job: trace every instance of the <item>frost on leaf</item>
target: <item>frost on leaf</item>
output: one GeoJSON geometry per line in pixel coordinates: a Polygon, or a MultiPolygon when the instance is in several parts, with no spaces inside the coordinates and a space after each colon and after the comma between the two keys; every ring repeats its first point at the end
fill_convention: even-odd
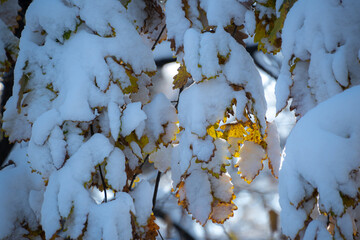
{"type": "Polygon", "coordinates": [[[359,217],[355,214],[358,209],[360,183],[359,178],[359,169],[360,165],[358,145],[360,141],[360,128],[356,121],[360,116],[360,110],[358,106],[352,105],[360,100],[360,88],[356,86],[323,102],[308,112],[297,124],[288,138],[283,157],[279,178],[279,186],[280,204],[282,209],[281,216],[282,231],[291,238],[305,234],[312,237],[326,236],[337,239],[341,236],[345,239],[352,239],[353,232],[358,234],[358,230],[353,222],[359,221],[359,217]],[[343,107],[351,105],[355,107],[343,107]]]}

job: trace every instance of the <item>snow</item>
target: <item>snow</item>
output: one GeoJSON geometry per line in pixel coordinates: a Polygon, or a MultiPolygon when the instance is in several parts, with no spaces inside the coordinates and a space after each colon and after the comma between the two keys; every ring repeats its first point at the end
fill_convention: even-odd
{"type": "Polygon", "coordinates": [[[200,84],[195,84],[184,90],[180,96],[178,111],[179,121],[181,126],[185,126],[190,131],[200,136],[204,136],[206,133],[206,127],[214,123],[219,120],[222,120],[224,115],[224,110],[231,104],[232,96],[232,88],[220,78],[216,78],[211,81],[207,81],[200,84]]]}
{"type": "Polygon", "coordinates": [[[215,150],[215,145],[212,138],[210,136],[206,136],[204,140],[200,139],[199,139],[192,144],[193,152],[196,156],[197,156],[198,160],[207,162],[214,154],[215,150]]]}
{"type": "Polygon", "coordinates": [[[52,1],[44,0],[38,0],[29,6],[26,16],[27,25],[34,31],[39,30],[39,26],[47,32],[49,38],[53,40],[57,39],[62,42],[63,40],[63,33],[69,30],[73,31],[76,27],[77,21],[76,17],[78,13],[76,8],[72,8],[65,5],[59,0],[50,0],[52,1]],[[60,17],[63,21],[57,21],[60,17]]]}
{"type": "Polygon", "coordinates": [[[304,0],[296,2],[287,15],[282,32],[282,52],[284,56],[280,75],[276,85],[277,105],[277,112],[285,107],[289,98],[294,98],[292,105],[296,110],[297,114],[302,116],[310,109],[319,103],[343,91],[343,87],[348,87],[358,85],[360,81],[359,77],[360,69],[357,58],[360,45],[357,40],[360,35],[360,30],[356,27],[360,21],[358,10],[360,6],[359,2],[355,0],[337,1],[333,0],[329,1],[325,0],[316,1],[304,0]],[[290,70],[291,65],[294,68],[292,77],[290,70]],[[302,86],[297,85],[300,80],[302,86]]]}
{"type": "Polygon", "coordinates": [[[201,163],[201,167],[202,169],[207,171],[212,174],[212,175],[217,176],[222,174],[224,170],[224,166],[230,165],[228,159],[232,158],[231,157],[230,153],[228,151],[229,145],[225,140],[221,139],[215,139],[214,143],[216,150],[213,155],[212,157],[211,155],[210,161],[206,161],[201,163]]]}
{"type": "Polygon", "coordinates": [[[282,227],[285,234],[293,238],[302,227],[307,216],[310,212],[304,207],[296,207],[305,199],[312,198],[313,191],[316,189],[319,195],[318,204],[319,210],[323,212],[331,212],[336,216],[342,216],[345,210],[343,201],[340,194],[356,199],[359,183],[352,174],[360,165],[359,157],[360,155],[357,146],[360,140],[360,130],[358,126],[355,122],[360,116],[360,109],[354,103],[360,101],[360,87],[354,87],[339,94],[320,104],[308,112],[297,124],[289,136],[284,152],[279,178],[279,184],[280,204],[282,208],[281,216],[282,220],[282,227]]]}
{"type": "MultiPolygon", "coordinates": [[[[312,221],[307,228],[304,237],[304,239],[321,239],[328,240],[333,239],[329,232],[327,231],[325,222],[324,222],[324,219],[322,219],[323,221],[317,220],[312,221]]],[[[349,237],[348,239],[350,239],[349,237]]]]}
{"type": "Polygon", "coordinates": [[[245,16],[245,25],[247,32],[251,35],[253,35],[255,31],[256,25],[255,16],[254,12],[250,11],[246,11],[245,16]]]}
{"type": "Polygon", "coordinates": [[[178,121],[177,117],[176,110],[169,100],[165,96],[164,94],[160,93],[153,97],[150,103],[146,104],[143,109],[147,116],[146,123],[146,128],[149,133],[157,140],[161,135],[170,135],[172,136],[176,133],[173,131],[165,131],[164,126],[168,125],[174,125],[178,121]]]}
{"type": "Polygon", "coordinates": [[[186,198],[189,199],[189,203],[188,207],[189,211],[198,222],[202,225],[206,223],[209,217],[211,210],[211,205],[212,199],[211,192],[211,188],[209,180],[207,174],[198,170],[196,170],[191,173],[191,175],[185,179],[185,186],[186,198]]]}
{"type": "Polygon", "coordinates": [[[247,141],[245,141],[242,146],[240,150],[240,157],[236,165],[239,169],[239,171],[246,181],[250,181],[255,178],[255,177],[263,167],[262,160],[266,157],[264,149],[259,145],[253,142],[247,141]]]}
{"type": "Polygon", "coordinates": [[[269,166],[272,170],[274,177],[278,177],[281,159],[281,151],[279,134],[278,134],[276,122],[269,122],[267,126],[267,137],[266,141],[267,145],[267,153],[269,161],[269,166]]]}
{"type": "Polygon", "coordinates": [[[112,201],[105,204],[91,206],[91,209],[88,218],[88,227],[84,237],[87,239],[102,239],[107,240],[116,239],[127,240],[132,238],[131,225],[131,218],[130,211],[135,213],[135,209],[133,201],[129,194],[122,192],[117,195],[115,200],[112,201]],[[116,214],[112,213],[116,212],[116,214]]]}
{"type": "Polygon", "coordinates": [[[7,53],[16,61],[16,56],[18,52],[18,46],[19,40],[14,35],[12,31],[16,28],[17,24],[17,14],[20,8],[17,1],[13,0],[8,0],[4,2],[1,2],[0,13],[0,69],[4,68],[6,61],[10,60],[6,54],[7,53]]]}
{"type": "Polygon", "coordinates": [[[63,160],[65,159],[66,155],[66,146],[67,144],[65,140],[64,141],[64,136],[62,131],[59,126],[55,126],[55,127],[52,131],[50,136],[48,140],[51,156],[52,157],[55,168],[60,169],[63,164],[63,160]]]}
{"type": "Polygon", "coordinates": [[[54,109],[53,109],[46,112],[40,116],[39,117],[35,123],[34,122],[33,129],[32,140],[33,140],[35,144],[42,145],[44,144],[50,134],[50,133],[54,128],[56,125],[60,125],[62,123],[61,121],[60,114],[54,109]]]}
{"type": "Polygon", "coordinates": [[[63,127],[64,131],[66,131],[67,132],[66,137],[67,143],[68,143],[66,147],[67,147],[67,153],[71,156],[79,149],[82,144],[84,140],[84,136],[82,136],[81,131],[81,129],[75,127],[76,124],[75,124],[71,122],[66,122],[63,127]]]}
{"type": "Polygon", "coordinates": [[[111,134],[114,140],[117,141],[120,131],[121,125],[120,118],[121,114],[119,106],[115,103],[114,102],[110,102],[108,105],[108,112],[109,122],[111,134]]]}
{"type": "Polygon", "coordinates": [[[243,23],[246,10],[246,8],[239,2],[235,0],[231,0],[221,1],[209,0],[211,1],[201,1],[200,6],[207,12],[207,16],[209,24],[209,25],[220,26],[225,27],[230,21],[233,17],[236,24],[243,23]]]}
{"type": "Polygon", "coordinates": [[[347,213],[338,219],[337,223],[339,226],[341,234],[346,238],[344,239],[349,239],[353,238],[353,231],[354,233],[353,226],[354,228],[353,221],[354,221],[352,217],[347,213]]]}
{"type": "Polygon", "coordinates": [[[165,10],[166,8],[166,13],[170,13],[172,17],[167,17],[166,19],[167,31],[167,35],[168,39],[174,39],[176,44],[176,49],[183,45],[183,39],[185,32],[189,27],[190,26],[190,22],[185,18],[185,14],[183,11],[179,11],[179,9],[182,9],[182,4],[181,0],[174,0],[172,1],[166,1],[165,10]]]}
{"type": "Polygon", "coordinates": [[[141,103],[139,102],[134,102],[136,103],[131,103],[127,105],[126,104],[126,108],[123,112],[121,118],[121,133],[124,137],[128,135],[139,126],[141,122],[146,121],[147,117],[145,113],[141,108],[141,103]]]}
{"type": "MultiPolygon", "coordinates": [[[[179,199],[196,220],[203,224],[210,218],[214,221],[221,222],[228,218],[236,208],[231,203],[231,195],[225,194],[231,192],[232,184],[229,178],[225,177],[225,166],[230,165],[231,156],[229,152],[230,144],[224,140],[208,136],[208,128],[217,124],[221,121],[236,122],[256,121],[260,130],[261,134],[265,135],[266,122],[265,117],[266,105],[261,78],[250,55],[225,28],[233,23],[239,26],[248,21],[249,32],[255,26],[254,17],[243,4],[233,0],[223,1],[213,1],[199,1],[198,5],[193,2],[184,5],[181,12],[180,1],[167,1],[165,12],[167,19],[168,38],[174,41],[177,54],[177,60],[186,66],[186,70],[191,74],[192,78],[180,94],[178,109],[180,132],[177,136],[180,145],[174,146],[172,153],[171,169],[172,173],[172,186],[176,190],[179,199]],[[193,194],[195,186],[191,186],[189,182],[195,182],[195,176],[199,176],[203,179],[197,188],[204,188],[204,190],[197,189],[199,196],[193,194]],[[205,205],[206,209],[194,209],[200,206],[198,196],[209,200],[209,205],[205,205]],[[219,197],[223,193],[225,203],[209,199],[219,197]],[[225,183],[219,184],[217,180],[209,182],[209,178],[221,178],[225,183]],[[220,188],[209,193],[207,188],[216,189],[215,185],[220,188]],[[199,8],[206,12],[205,16],[201,16],[199,8]],[[230,109],[234,111],[234,117],[226,111],[230,109]],[[185,190],[181,187],[185,183],[185,190]],[[175,27],[174,21],[178,21],[175,27]]],[[[262,166],[261,160],[266,156],[263,148],[259,146],[262,151],[259,161],[261,166],[257,170],[262,166]]]]}
{"type": "Polygon", "coordinates": [[[170,145],[166,147],[161,144],[158,150],[151,154],[149,158],[149,161],[154,163],[154,167],[163,173],[170,169],[171,165],[171,158],[173,147],[174,146],[170,145]]]}
{"type": "MultiPolygon", "coordinates": [[[[185,89],[181,94],[177,112],[168,95],[151,93],[152,72],[156,70],[152,53],[145,38],[138,27],[143,25],[147,15],[143,9],[145,1],[131,1],[127,9],[117,0],[98,1],[94,0],[34,0],[27,13],[27,25],[22,33],[21,50],[15,71],[14,95],[8,102],[3,125],[12,140],[29,140],[27,154],[20,158],[30,162],[25,169],[27,175],[33,168],[38,181],[36,189],[31,189],[31,181],[14,183],[24,185],[27,189],[21,192],[22,199],[30,199],[26,204],[15,202],[10,210],[0,208],[11,222],[26,220],[35,230],[40,222],[48,240],[56,233],[63,237],[78,238],[83,232],[87,223],[84,239],[132,239],[132,213],[136,218],[136,223],[145,228],[152,213],[152,188],[148,181],[142,180],[129,194],[122,192],[132,171],[137,168],[146,154],[150,154],[150,160],[159,171],[165,172],[172,168],[173,189],[179,188],[179,198],[194,218],[204,225],[209,218],[218,222],[226,220],[236,208],[232,201],[234,196],[233,181],[225,167],[231,163],[230,144],[222,139],[216,139],[207,135],[207,128],[224,119],[226,108],[235,110],[234,121],[257,121],[264,135],[266,123],[266,104],[260,76],[249,54],[224,28],[233,21],[239,26],[245,23],[245,30],[250,33],[254,31],[255,24],[253,12],[247,10],[243,3],[233,0],[219,1],[211,0],[198,2],[205,11],[208,24],[215,25],[214,32],[202,31],[204,27],[195,0],[189,3],[190,9],[184,14],[182,1],[175,0],[166,2],[168,38],[174,38],[179,61],[183,60],[195,83],[185,89]],[[98,165],[101,164],[109,192],[115,196],[106,203],[93,197],[94,185],[99,185],[98,165]],[[123,93],[124,89],[131,85],[130,79],[138,81],[135,92],[123,93]],[[29,214],[24,219],[17,207],[29,214]],[[174,138],[179,126],[181,130],[175,143],[174,138]],[[145,148],[140,141],[140,137],[145,137],[145,148]],[[24,82],[24,75],[29,76],[29,83],[24,82]]],[[[264,148],[246,141],[242,147],[242,161],[248,156],[248,150],[254,150],[256,156],[251,156],[247,159],[257,164],[256,169],[262,168],[259,164],[265,156],[264,148]]],[[[276,170],[278,165],[277,132],[270,126],[267,139],[269,156],[276,170]]],[[[11,174],[18,179],[25,172],[10,166],[0,172],[0,178],[7,182],[13,169],[19,171],[11,174]]],[[[0,224],[0,239],[10,234],[14,225],[0,224]]],[[[342,78],[347,72],[336,69],[333,74],[342,78]]],[[[351,192],[351,186],[340,185],[342,190],[351,192]]],[[[339,54],[337,62],[343,62],[344,56],[339,54]]],[[[343,226],[349,221],[344,218],[343,226]]]]}
{"type": "Polygon", "coordinates": [[[108,180],[108,182],[112,187],[114,189],[120,192],[126,183],[126,179],[127,179],[125,172],[125,156],[123,152],[118,148],[114,148],[113,153],[112,151],[107,161],[106,168],[105,166],[106,172],[106,176],[108,180]]]}
{"type": "Polygon", "coordinates": [[[89,212],[90,206],[97,204],[93,201],[88,192],[84,187],[84,183],[86,183],[94,170],[94,167],[104,161],[105,158],[109,156],[113,148],[107,138],[100,134],[95,134],[85,143],[78,150],[72,157],[68,159],[66,164],[60,170],[53,173],[49,178],[49,182],[44,194],[44,201],[41,208],[41,224],[46,233],[46,237],[49,238],[61,227],[59,223],[62,216],[68,218],[71,214],[72,224],[68,224],[72,227],[67,232],[71,237],[76,238],[82,233],[83,226],[86,220],[86,216],[89,212]]]}
{"type": "Polygon", "coordinates": [[[11,165],[5,168],[0,171],[0,190],[3,195],[0,199],[0,238],[4,239],[13,237],[17,239],[23,239],[22,235],[26,233],[19,225],[17,222],[26,221],[31,229],[36,229],[38,216],[36,216],[32,209],[33,208],[32,204],[24,199],[29,199],[32,190],[35,189],[40,190],[42,181],[40,176],[36,173],[32,173],[28,163],[27,164],[26,146],[18,144],[16,144],[13,151],[9,155],[8,159],[13,161],[16,165],[11,165]]]}
{"type": "Polygon", "coordinates": [[[185,62],[187,67],[187,71],[191,74],[195,82],[196,81],[202,81],[201,68],[199,68],[199,61],[200,55],[199,51],[200,47],[200,38],[201,36],[199,31],[195,29],[191,28],[185,32],[184,37],[184,53],[185,51],[184,60],[185,62]]]}
{"type": "Polygon", "coordinates": [[[214,177],[210,177],[209,179],[211,183],[211,188],[214,193],[214,197],[224,202],[230,202],[232,199],[234,193],[233,190],[233,185],[232,185],[230,176],[227,174],[223,174],[218,178],[214,177]]]}
{"type": "Polygon", "coordinates": [[[152,212],[152,194],[153,196],[152,188],[148,182],[144,180],[142,180],[131,193],[131,195],[134,200],[134,204],[136,212],[136,215],[135,213],[137,223],[141,226],[145,226],[147,225],[147,221],[150,216],[152,212]]]}
{"type": "Polygon", "coordinates": [[[130,143],[130,147],[132,151],[135,155],[137,157],[140,159],[142,159],[142,154],[141,150],[139,146],[136,142],[134,142],[134,141],[130,143]]]}

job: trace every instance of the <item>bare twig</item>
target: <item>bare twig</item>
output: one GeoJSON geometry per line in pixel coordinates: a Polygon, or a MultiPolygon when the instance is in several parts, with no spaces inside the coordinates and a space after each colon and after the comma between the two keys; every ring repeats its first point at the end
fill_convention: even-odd
{"type": "MultiPolygon", "coordinates": [[[[180,235],[181,239],[191,240],[195,240],[196,239],[189,234],[182,226],[176,223],[172,222],[172,224],[176,230],[177,230],[180,235]]],[[[154,209],[154,214],[155,216],[160,218],[164,220],[166,219],[167,214],[165,214],[162,210],[158,209],[154,209]]]]}
{"type": "Polygon", "coordinates": [[[105,199],[104,200],[106,204],[107,202],[107,198],[106,185],[105,180],[103,176],[101,167],[99,164],[99,170],[102,183],[104,191],[104,195],[105,199]]]}
{"type": "Polygon", "coordinates": [[[178,109],[178,107],[180,95],[184,89],[184,86],[179,89],[179,93],[176,101],[175,108],[177,111],[178,109]]]}
{"type": "Polygon", "coordinates": [[[166,24],[165,24],[162,29],[156,40],[151,49],[152,50],[154,50],[156,45],[158,42],[164,31],[166,27],[166,24]]]}
{"type": "Polygon", "coordinates": [[[152,209],[154,210],[155,208],[157,196],[158,189],[160,181],[161,176],[161,172],[159,170],[156,178],[156,181],[154,191],[153,197],[152,201],[153,205],[152,209]]]}
{"type": "Polygon", "coordinates": [[[158,229],[157,231],[161,239],[164,240],[164,239],[160,231],[158,229]]]}
{"type": "MultiPolygon", "coordinates": [[[[129,188],[129,192],[130,190],[131,192],[132,186],[135,180],[139,173],[137,173],[133,175],[129,188]]],[[[147,161],[149,157],[149,153],[148,156],[147,154],[144,160],[139,167],[141,169],[143,166],[147,161]]]]}
{"type": "Polygon", "coordinates": [[[258,50],[258,45],[253,45],[251,46],[247,46],[246,49],[249,54],[250,54],[253,59],[256,66],[262,70],[267,74],[276,80],[279,77],[273,73],[268,69],[257,59],[255,55],[260,52],[258,50]]]}

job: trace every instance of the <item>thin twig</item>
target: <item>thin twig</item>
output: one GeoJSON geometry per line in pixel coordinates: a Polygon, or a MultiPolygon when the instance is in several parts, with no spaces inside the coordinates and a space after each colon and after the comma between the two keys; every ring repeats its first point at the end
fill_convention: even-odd
{"type": "Polygon", "coordinates": [[[102,172],[101,166],[99,164],[99,170],[102,183],[104,191],[104,195],[105,199],[104,200],[106,204],[107,202],[107,198],[106,185],[102,172]]]}
{"type": "MultiPolygon", "coordinates": [[[[173,222],[172,221],[172,226],[174,226],[176,230],[177,230],[180,235],[180,239],[193,240],[195,240],[195,237],[194,239],[188,231],[183,228],[180,224],[173,222]]],[[[166,220],[166,213],[159,209],[154,209],[154,214],[155,216],[160,218],[164,220],[166,220]]]]}
{"type": "MultiPolygon", "coordinates": [[[[131,191],[132,187],[133,184],[135,180],[138,175],[138,173],[134,174],[129,187],[129,191],[131,191]]],[[[149,153],[148,156],[147,154],[144,160],[140,166],[139,166],[140,168],[140,170],[147,161],[149,157],[149,153]]]]}
{"type": "Polygon", "coordinates": [[[182,92],[184,88],[184,86],[179,89],[179,93],[176,101],[175,108],[177,110],[178,110],[178,106],[180,97],[180,95],[182,92]]]}
{"type": "Polygon", "coordinates": [[[154,50],[156,45],[158,42],[166,27],[166,24],[165,24],[162,29],[156,40],[151,49],[152,50],[154,50]]]}
{"type": "Polygon", "coordinates": [[[164,240],[164,239],[160,231],[158,229],[157,231],[161,239],[164,240]]]}
{"type": "Polygon", "coordinates": [[[253,45],[251,46],[247,46],[246,49],[249,54],[250,54],[253,59],[256,66],[262,70],[267,74],[276,80],[279,77],[273,73],[269,70],[259,61],[255,55],[258,53],[260,53],[258,50],[258,45],[253,45]]]}
{"type": "Polygon", "coordinates": [[[155,208],[157,196],[158,189],[160,181],[161,176],[161,172],[159,170],[156,178],[156,181],[154,191],[152,202],[153,204],[152,210],[156,209],[155,208]]]}

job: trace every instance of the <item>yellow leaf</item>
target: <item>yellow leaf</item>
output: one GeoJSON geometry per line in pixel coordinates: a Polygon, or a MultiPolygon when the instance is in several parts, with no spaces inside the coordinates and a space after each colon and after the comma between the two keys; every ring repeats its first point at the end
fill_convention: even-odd
{"type": "Polygon", "coordinates": [[[138,78],[134,77],[131,70],[125,68],[125,71],[129,78],[130,82],[130,86],[126,87],[123,91],[125,94],[130,93],[134,93],[138,92],[138,83],[137,85],[138,78]]]}
{"type": "Polygon", "coordinates": [[[186,67],[184,64],[181,64],[178,70],[178,72],[174,77],[173,85],[173,89],[181,88],[186,85],[187,82],[190,77],[191,79],[191,75],[187,72],[186,67]]]}
{"type": "Polygon", "coordinates": [[[229,138],[241,138],[245,135],[247,134],[247,133],[242,123],[240,122],[236,122],[238,123],[233,123],[222,125],[220,128],[225,131],[223,133],[223,138],[227,140],[229,138]]]}
{"type": "Polygon", "coordinates": [[[273,12],[270,14],[266,14],[262,15],[258,10],[255,11],[256,23],[256,28],[255,32],[254,41],[258,43],[258,48],[264,52],[269,52],[275,54],[280,51],[282,42],[280,37],[286,16],[290,9],[297,0],[284,0],[279,10],[280,12],[280,16],[281,17],[277,18],[275,8],[276,4],[276,0],[269,0],[264,2],[256,2],[263,8],[268,8],[268,12],[273,12]],[[270,48],[266,46],[266,43],[272,46],[270,48]]]}
{"type": "Polygon", "coordinates": [[[218,122],[217,124],[216,122],[215,124],[208,127],[207,130],[207,134],[213,138],[215,139],[220,138],[224,137],[223,136],[223,133],[222,132],[217,130],[219,126],[218,122]]]}

